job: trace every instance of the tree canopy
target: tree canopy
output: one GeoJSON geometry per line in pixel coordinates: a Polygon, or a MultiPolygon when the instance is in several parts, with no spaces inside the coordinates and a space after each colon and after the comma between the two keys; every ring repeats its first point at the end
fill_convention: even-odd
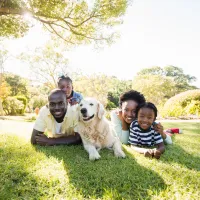
{"type": "Polygon", "coordinates": [[[158,75],[165,78],[165,77],[169,77],[172,78],[175,84],[175,88],[177,88],[173,91],[175,92],[174,95],[187,90],[196,89],[196,87],[191,85],[192,82],[196,81],[196,77],[195,76],[191,76],[187,74],[184,73],[183,69],[175,66],[170,65],[168,66],[164,66],[166,67],[162,68],[158,66],[143,69],[136,74],[139,75],[158,75]]]}
{"type": "Polygon", "coordinates": [[[0,37],[22,37],[29,29],[33,24],[34,26],[33,20],[27,20],[24,16],[29,16],[37,22],[41,23],[45,29],[58,36],[70,44],[76,44],[84,42],[88,43],[92,41],[105,41],[109,42],[113,37],[113,32],[111,32],[110,28],[118,24],[122,23],[122,17],[125,13],[128,4],[128,0],[95,0],[93,4],[92,1],[86,0],[58,0],[54,1],[50,0],[1,0],[0,5],[0,37]]]}

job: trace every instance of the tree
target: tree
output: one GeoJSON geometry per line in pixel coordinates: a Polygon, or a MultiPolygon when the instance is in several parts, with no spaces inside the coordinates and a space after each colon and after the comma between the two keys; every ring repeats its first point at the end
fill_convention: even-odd
{"type": "Polygon", "coordinates": [[[57,84],[58,76],[62,74],[69,74],[70,71],[68,65],[68,60],[64,55],[62,49],[58,50],[55,43],[48,43],[42,48],[36,48],[34,52],[25,53],[20,56],[20,59],[25,61],[29,66],[31,71],[33,72],[32,74],[32,78],[33,80],[37,80],[38,83],[43,84],[50,90],[56,88],[57,84]]]}
{"type": "Polygon", "coordinates": [[[172,66],[171,65],[163,68],[157,66],[149,68],[142,69],[141,71],[136,74],[139,75],[159,75],[162,77],[171,77],[175,83],[175,88],[173,96],[181,92],[192,89],[196,89],[196,87],[191,85],[190,84],[195,81],[196,81],[196,77],[195,76],[191,76],[187,74],[184,74],[183,69],[178,67],[172,66]]]}
{"type": "Polygon", "coordinates": [[[59,0],[55,1],[47,0],[1,0],[0,5],[0,37],[21,37],[29,30],[30,26],[36,24],[31,20],[26,20],[25,15],[28,15],[37,22],[41,23],[45,29],[64,40],[69,44],[78,44],[84,42],[88,43],[92,41],[105,41],[110,42],[114,35],[110,28],[118,24],[122,23],[122,17],[125,13],[126,9],[128,5],[128,0],[95,0],[93,4],[87,0],[59,0]]]}
{"type": "Polygon", "coordinates": [[[8,85],[9,85],[11,93],[10,92],[10,96],[14,96],[21,95],[26,96],[24,97],[29,98],[28,90],[27,87],[28,83],[27,79],[21,77],[21,76],[10,73],[5,73],[5,80],[8,85]]]}
{"type": "Polygon", "coordinates": [[[5,63],[9,56],[8,53],[9,52],[5,49],[3,49],[3,45],[1,43],[0,48],[1,48],[0,53],[0,94],[1,92],[0,97],[0,115],[4,115],[3,114],[2,99],[3,97],[8,95],[9,91],[9,89],[8,89],[4,80],[4,67],[5,63]],[[4,93],[5,91],[5,95],[4,93]]]}
{"type": "Polygon", "coordinates": [[[175,87],[173,79],[169,77],[163,77],[160,75],[139,75],[135,77],[132,83],[132,88],[142,93],[145,97],[147,101],[150,101],[157,105],[162,105],[169,97],[173,96],[175,87]]]}
{"type": "Polygon", "coordinates": [[[75,89],[75,91],[79,91],[81,93],[85,96],[91,96],[95,97],[105,106],[109,101],[115,104],[115,106],[118,106],[119,96],[121,93],[129,89],[131,89],[131,81],[123,81],[119,80],[115,77],[111,76],[107,76],[103,74],[93,74],[90,76],[79,76],[79,78],[75,79],[73,84],[75,89]]]}

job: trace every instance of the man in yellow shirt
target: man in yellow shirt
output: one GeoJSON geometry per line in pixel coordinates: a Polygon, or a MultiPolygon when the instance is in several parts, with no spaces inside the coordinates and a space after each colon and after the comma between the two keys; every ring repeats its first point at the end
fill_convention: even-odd
{"type": "Polygon", "coordinates": [[[66,100],[66,95],[62,90],[58,89],[53,89],[50,93],[48,97],[48,105],[42,107],[36,120],[33,129],[31,139],[31,143],[33,144],[46,145],[53,145],[68,144],[66,145],[75,144],[80,144],[81,140],[80,135],[76,132],[74,132],[74,128],[76,127],[78,120],[78,118],[76,110],[76,105],[72,106],[68,105],[67,101],[66,100]]]}

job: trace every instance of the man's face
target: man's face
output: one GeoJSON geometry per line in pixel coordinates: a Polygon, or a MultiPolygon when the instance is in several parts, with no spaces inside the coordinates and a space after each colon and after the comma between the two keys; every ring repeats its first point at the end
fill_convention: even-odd
{"type": "Polygon", "coordinates": [[[63,90],[66,94],[67,99],[69,96],[70,98],[73,88],[72,83],[69,81],[64,80],[60,80],[60,82],[58,84],[59,89],[63,90]]]}
{"type": "Polygon", "coordinates": [[[67,106],[66,97],[61,93],[54,93],[56,94],[52,94],[49,98],[49,108],[50,112],[56,119],[64,117],[65,114],[67,110],[67,106]]]}

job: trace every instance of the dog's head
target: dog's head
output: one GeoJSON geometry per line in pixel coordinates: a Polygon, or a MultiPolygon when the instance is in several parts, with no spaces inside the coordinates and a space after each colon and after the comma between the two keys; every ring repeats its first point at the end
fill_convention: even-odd
{"type": "Polygon", "coordinates": [[[82,99],[79,105],[79,109],[78,107],[79,112],[79,116],[80,120],[85,122],[89,122],[93,120],[93,118],[98,117],[100,120],[104,114],[105,111],[103,105],[98,101],[94,98],[88,97],[83,99],[82,99]]]}

